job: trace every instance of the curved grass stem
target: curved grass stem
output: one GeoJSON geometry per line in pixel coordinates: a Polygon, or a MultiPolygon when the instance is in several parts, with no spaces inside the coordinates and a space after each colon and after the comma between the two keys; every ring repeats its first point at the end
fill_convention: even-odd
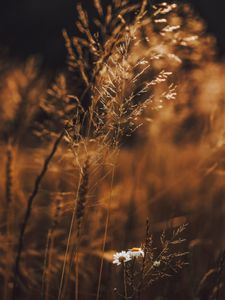
{"type": "Polygon", "coordinates": [[[18,275],[19,277],[19,272],[20,262],[24,244],[24,235],[32,212],[32,208],[33,202],[37,195],[39,191],[40,185],[48,169],[49,165],[55,154],[58,148],[58,147],[62,140],[65,132],[64,128],[54,143],[52,148],[49,154],[45,160],[42,169],[40,173],[36,178],[33,191],[30,196],[28,200],[27,208],[25,214],[22,224],[19,236],[18,247],[15,261],[15,265],[13,279],[13,283],[12,300],[16,300],[17,280],[18,275]]]}

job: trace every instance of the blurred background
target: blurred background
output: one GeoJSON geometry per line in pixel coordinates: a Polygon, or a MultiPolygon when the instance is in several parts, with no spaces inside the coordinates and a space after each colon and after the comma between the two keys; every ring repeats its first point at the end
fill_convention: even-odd
{"type": "MultiPolygon", "coordinates": [[[[144,27],[146,40],[130,50],[128,62],[131,79],[139,75],[144,65],[142,59],[146,59],[151,62],[151,67],[137,83],[141,85],[156,78],[163,84],[152,84],[157,104],[154,108],[150,105],[141,118],[143,124],[131,138],[124,138],[119,156],[116,158],[115,179],[112,186],[111,167],[115,162],[114,151],[102,162],[96,164],[96,157],[102,158],[101,147],[90,137],[86,139],[81,116],[72,119],[71,114],[77,106],[76,95],[85,109],[92,98],[92,90],[86,89],[85,81],[77,70],[73,73],[67,71],[67,50],[61,30],[66,29],[70,37],[76,35],[75,23],[78,17],[76,7],[78,0],[9,0],[0,2],[0,152],[0,165],[4,166],[0,182],[0,258],[0,299],[9,300],[19,232],[29,196],[33,192],[34,183],[53,144],[68,120],[72,120],[76,137],[76,129],[89,150],[87,158],[81,142],[80,149],[74,148],[76,159],[66,141],[61,143],[41,183],[33,206],[32,217],[28,224],[21,261],[21,279],[18,300],[41,299],[39,293],[43,283],[43,277],[47,276],[46,299],[56,299],[70,220],[76,200],[74,193],[77,189],[81,172],[80,164],[86,166],[88,177],[85,182],[84,194],[86,203],[79,257],[80,273],[80,299],[95,299],[100,262],[104,258],[101,293],[103,299],[119,299],[112,293],[113,288],[121,285],[121,272],[112,265],[112,253],[140,245],[145,237],[146,218],[151,219],[151,231],[158,247],[162,231],[188,223],[185,247],[189,250],[188,260],[189,266],[181,273],[162,284],[154,285],[144,299],[178,299],[190,300],[225,299],[224,272],[225,250],[225,187],[224,183],[225,171],[225,68],[224,60],[225,50],[224,1],[197,0],[187,1],[188,5],[182,5],[168,15],[168,22],[174,27],[160,35],[159,24],[144,27]],[[104,236],[109,194],[113,197],[108,238],[104,255],[102,255],[102,241],[104,236]],[[163,70],[172,72],[167,81],[162,80],[163,70]],[[216,291],[221,289],[221,298],[215,298],[216,291]],[[174,43],[173,36],[177,37],[178,44],[174,43]],[[140,63],[140,70],[133,67],[140,63]],[[176,32],[176,25],[182,29],[176,32]],[[84,89],[88,92],[83,96],[84,89]]],[[[80,64],[85,70],[90,84],[97,61],[90,63],[87,57],[91,56],[88,41],[87,52],[80,64]]],[[[88,13],[91,25],[96,13],[92,0],[80,0],[88,13]]],[[[101,89],[108,77],[98,73],[95,86],[101,89]]],[[[125,81],[123,72],[118,72],[116,63],[111,70],[125,81]]],[[[127,82],[123,90],[129,93],[133,88],[127,82]]],[[[111,1],[102,0],[104,8],[111,1]]],[[[74,285],[74,273],[70,284],[74,285]]],[[[70,299],[74,299],[74,288],[70,299]]],[[[117,13],[113,15],[117,21],[117,13]]]]}
{"type": "MultiPolygon", "coordinates": [[[[64,68],[65,64],[66,51],[64,45],[64,41],[61,32],[64,27],[68,30],[74,32],[74,25],[76,18],[76,8],[77,0],[13,0],[1,1],[0,8],[0,48],[4,49],[11,58],[17,60],[24,60],[31,55],[37,55],[41,57],[43,66],[53,70],[64,68]]],[[[199,15],[205,20],[208,32],[216,36],[218,53],[219,58],[223,57],[225,53],[225,28],[224,24],[225,8],[225,3],[221,0],[209,1],[211,0],[191,0],[186,2],[191,4],[199,15]]],[[[81,0],[87,9],[90,15],[95,13],[90,0],[81,0]]],[[[104,7],[110,1],[108,0],[102,1],[104,7]]],[[[163,2],[161,1],[152,1],[148,0],[152,3],[163,2]]]]}

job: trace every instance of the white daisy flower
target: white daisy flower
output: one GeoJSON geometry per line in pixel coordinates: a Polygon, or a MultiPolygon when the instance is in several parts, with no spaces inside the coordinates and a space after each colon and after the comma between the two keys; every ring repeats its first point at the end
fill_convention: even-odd
{"type": "Polygon", "coordinates": [[[160,266],[160,261],[154,261],[153,266],[156,267],[156,268],[160,266]]]}
{"type": "Polygon", "coordinates": [[[131,250],[130,248],[128,252],[131,258],[138,257],[144,257],[144,252],[142,248],[132,248],[131,250]]]}
{"type": "Polygon", "coordinates": [[[125,251],[120,251],[122,252],[117,252],[117,253],[113,255],[113,264],[121,265],[119,264],[124,263],[130,261],[132,259],[129,253],[125,251]]]}

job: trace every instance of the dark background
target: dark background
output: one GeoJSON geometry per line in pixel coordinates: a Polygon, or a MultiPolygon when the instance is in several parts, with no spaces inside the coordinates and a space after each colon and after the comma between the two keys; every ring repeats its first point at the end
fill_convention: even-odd
{"type": "MultiPolygon", "coordinates": [[[[42,64],[49,69],[56,70],[62,68],[65,64],[66,51],[64,45],[64,41],[61,32],[64,27],[71,32],[73,30],[76,17],[76,6],[77,0],[10,0],[4,1],[0,0],[0,47],[11,59],[22,61],[31,55],[39,55],[42,59],[42,64]]],[[[213,33],[217,39],[218,57],[222,58],[225,53],[225,0],[190,0],[185,2],[192,3],[196,11],[206,22],[208,32],[213,33]]],[[[88,9],[90,15],[94,12],[91,4],[91,0],[82,0],[83,5],[88,9]]],[[[104,5],[110,0],[102,0],[104,5]]]]}

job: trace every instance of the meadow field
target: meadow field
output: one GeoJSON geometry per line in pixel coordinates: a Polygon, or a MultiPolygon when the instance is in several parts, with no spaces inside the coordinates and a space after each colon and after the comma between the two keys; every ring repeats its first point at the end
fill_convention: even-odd
{"type": "Polygon", "coordinates": [[[77,5],[76,35],[63,31],[68,57],[66,70],[60,73],[52,80],[47,72],[41,70],[37,58],[31,57],[24,63],[12,64],[3,54],[0,58],[0,152],[1,175],[0,180],[0,300],[87,300],[91,299],[102,300],[132,299],[137,300],[220,300],[225,299],[224,275],[225,247],[225,63],[217,58],[214,37],[207,34],[205,25],[188,4],[162,2],[151,6],[147,1],[112,0],[108,6],[102,6],[100,0],[93,0],[94,18],[88,15],[84,1],[77,5]]]}

